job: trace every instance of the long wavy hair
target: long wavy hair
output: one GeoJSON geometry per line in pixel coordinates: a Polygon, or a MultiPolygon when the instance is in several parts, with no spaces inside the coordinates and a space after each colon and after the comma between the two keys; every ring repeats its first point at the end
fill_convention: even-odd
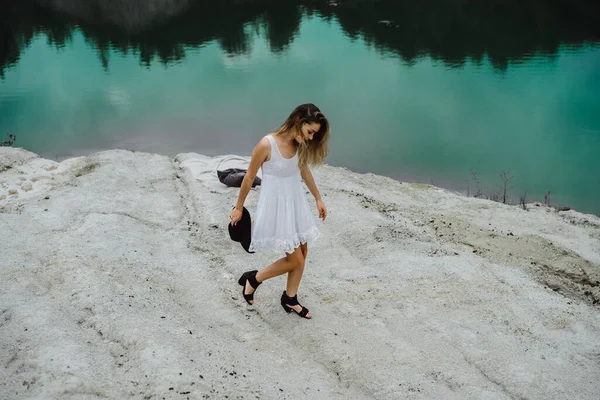
{"type": "Polygon", "coordinates": [[[319,123],[320,127],[319,131],[315,133],[312,140],[304,141],[301,143],[294,141],[298,154],[298,164],[300,169],[307,167],[317,166],[323,164],[328,152],[328,144],[330,132],[329,122],[320,109],[313,104],[310,103],[297,106],[291,113],[283,124],[275,131],[275,135],[288,135],[293,137],[302,136],[302,128],[304,124],[319,123]]]}

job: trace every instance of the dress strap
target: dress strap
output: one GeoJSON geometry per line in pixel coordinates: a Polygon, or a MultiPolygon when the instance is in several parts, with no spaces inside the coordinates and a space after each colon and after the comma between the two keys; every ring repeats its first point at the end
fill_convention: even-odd
{"type": "Polygon", "coordinates": [[[270,134],[268,134],[267,137],[271,145],[271,160],[272,160],[275,154],[279,155],[279,151],[276,143],[274,137],[270,134]]]}

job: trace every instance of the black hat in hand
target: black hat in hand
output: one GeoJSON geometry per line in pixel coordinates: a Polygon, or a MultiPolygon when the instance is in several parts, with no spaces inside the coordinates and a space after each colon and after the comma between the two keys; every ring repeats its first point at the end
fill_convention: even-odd
{"type": "Polygon", "coordinates": [[[234,226],[231,221],[228,226],[229,234],[232,240],[240,243],[246,252],[251,253],[255,252],[248,250],[251,243],[252,230],[251,227],[251,219],[249,211],[244,207],[243,207],[241,219],[234,226]]]}

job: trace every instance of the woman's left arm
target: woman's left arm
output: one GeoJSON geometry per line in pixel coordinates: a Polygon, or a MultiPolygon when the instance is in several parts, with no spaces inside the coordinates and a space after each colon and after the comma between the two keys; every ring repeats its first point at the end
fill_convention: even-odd
{"type": "Polygon", "coordinates": [[[327,210],[323,202],[315,182],[311,172],[308,167],[304,167],[301,171],[301,175],[309,190],[315,199],[317,203],[317,208],[319,212],[319,216],[324,222],[327,215],[327,210]]]}

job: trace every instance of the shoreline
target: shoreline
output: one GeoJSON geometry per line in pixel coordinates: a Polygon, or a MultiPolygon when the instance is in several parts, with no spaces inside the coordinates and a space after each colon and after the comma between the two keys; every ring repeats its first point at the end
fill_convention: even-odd
{"type": "MultiPolygon", "coordinates": [[[[458,195],[428,185],[404,183],[382,176],[355,173],[327,165],[312,172],[329,211],[326,223],[318,223],[322,239],[309,245],[309,255],[298,299],[312,311],[310,322],[285,313],[277,302],[286,281],[281,276],[264,283],[255,293],[256,306],[246,306],[236,281],[244,270],[265,266],[276,258],[268,252],[249,255],[227,236],[227,216],[238,188],[211,188],[199,180],[194,165],[209,165],[218,159],[185,152],[174,158],[148,153],[112,149],[57,163],[18,149],[0,148],[0,180],[3,188],[14,183],[23,188],[8,205],[1,199],[0,245],[5,256],[0,271],[0,364],[0,398],[106,398],[235,397],[336,399],[389,398],[459,399],[472,398],[561,398],[596,399],[600,337],[600,218],[572,211],[558,213],[541,205],[526,212],[516,207],[458,195]],[[282,368],[296,379],[282,379],[282,368]]],[[[245,206],[254,213],[259,187],[250,191],[245,206]]]]}
{"type": "MultiPolygon", "coordinates": [[[[440,185],[432,178],[420,177],[398,173],[392,173],[386,174],[369,171],[364,171],[352,169],[341,165],[333,164],[326,164],[327,166],[335,168],[343,168],[354,173],[364,175],[371,174],[377,176],[383,176],[398,182],[411,184],[428,185],[451,192],[460,196],[476,198],[487,200],[498,203],[502,203],[502,200],[494,200],[494,196],[500,196],[501,190],[489,191],[489,187],[493,187],[492,183],[480,182],[481,187],[484,189],[480,197],[469,195],[469,191],[476,193],[476,185],[470,186],[466,191],[463,185],[464,181],[458,181],[443,180],[444,184],[440,185]]],[[[561,212],[571,210],[584,214],[595,216],[600,218],[600,209],[598,212],[582,210],[569,204],[553,204],[552,198],[549,206],[540,198],[527,194],[528,199],[526,205],[529,207],[542,205],[551,207],[561,212]]],[[[95,153],[107,151],[120,150],[120,148],[103,149],[95,149],[78,152],[67,156],[60,156],[56,155],[53,159],[49,154],[45,156],[40,153],[39,157],[46,157],[60,162],[69,159],[88,156],[95,153]]],[[[156,154],[171,158],[175,158],[180,152],[175,151],[163,153],[158,151],[125,149],[125,150],[139,153],[156,154]]],[[[507,205],[518,207],[522,207],[520,200],[521,195],[509,194],[507,205]]],[[[222,154],[215,154],[210,157],[217,157],[222,154]]],[[[26,152],[31,150],[24,149],[26,152]]]]}

